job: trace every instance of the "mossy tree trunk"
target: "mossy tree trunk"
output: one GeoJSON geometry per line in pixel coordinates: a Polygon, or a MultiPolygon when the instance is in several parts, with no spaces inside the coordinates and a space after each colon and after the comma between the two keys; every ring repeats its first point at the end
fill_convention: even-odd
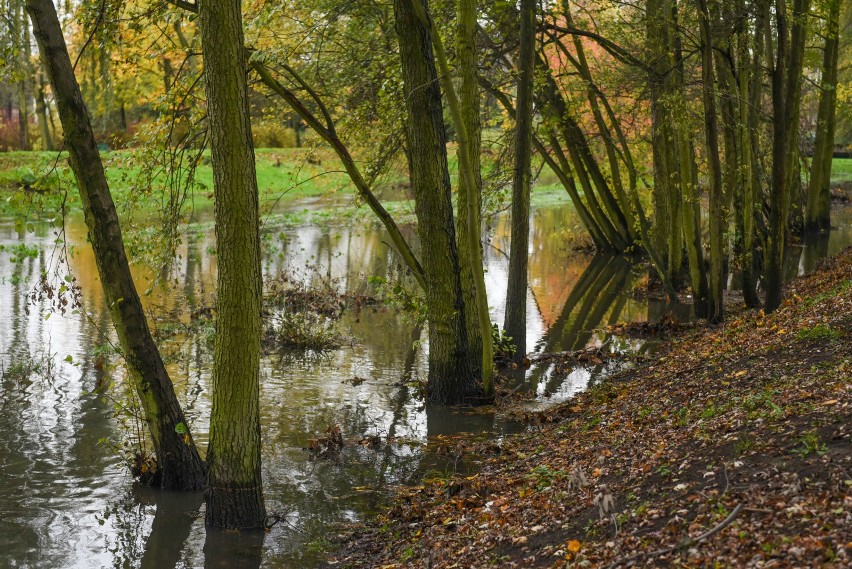
{"type": "Polygon", "coordinates": [[[776,32],[776,45],[774,51],[769,20],[765,20],[766,46],[769,53],[776,53],[771,72],[773,123],[772,170],[768,253],[765,272],[766,286],[765,310],[770,313],[780,306],[782,297],[783,263],[793,187],[800,185],[800,180],[794,174],[798,153],[797,148],[801,94],[801,76],[803,63],[809,0],[794,0],[790,38],[787,33],[788,25],[786,6],[784,0],[777,0],[775,4],[776,32]]]}
{"type": "MultiPolygon", "coordinates": [[[[465,313],[471,363],[475,375],[482,375],[483,364],[483,339],[485,334],[491,343],[491,330],[482,330],[479,312],[473,309],[479,305],[475,271],[482,271],[481,230],[481,200],[482,186],[480,153],[481,142],[480,99],[476,51],[476,0],[459,0],[457,12],[456,48],[459,83],[459,94],[462,117],[466,134],[466,151],[473,173],[474,187],[468,188],[467,176],[460,175],[458,181],[456,224],[462,287],[466,309],[465,313]],[[469,203],[469,197],[473,197],[473,203],[469,203]],[[472,215],[468,216],[468,207],[472,215]]],[[[463,150],[459,141],[459,158],[463,150]]]]}
{"type": "Polygon", "coordinates": [[[426,10],[424,0],[394,0],[395,26],[399,44],[407,114],[406,129],[407,153],[422,252],[421,257],[426,279],[426,301],[429,326],[429,363],[427,397],[430,402],[442,404],[455,404],[473,400],[480,396],[482,388],[471,367],[459,262],[453,215],[441,97],[430,32],[418,16],[413,2],[420,2],[421,9],[426,10]]]}
{"type": "Polygon", "coordinates": [[[161,485],[166,488],[181,490],[197,490],[204,486],[204,467],[193,441],[160,354],[153,340],[132,278],[123,244],[119,222],[80,89],[75,77],[55,8],[51,0],[27,0],[26,7],[32,21],[43,64],[52,86],[64,133],[64,148],[68,151],[70,164],[78,184],[86,222],[106,300],[128,370],[140,400],[157,458],[161,485]]]}
{"type": "Polygon", "coordinates": [[[808,198],[805,225],[805,230],[809,232],[827,232],[830,228],[830,181],[833,153],[835,126],[835,113],[839,50],[839,24],[840,0],[829,0],[827,8],[827,23],[826,27],[819,103],[812,165],[807,194],[808,198]]]}
{"type": "Polygon", "coordinates": [[[530,207],[534,80],[536,17],[536,0],[520,0],[520,42],[518,60],[518,77],[516,115],[515,150],[512,187],[511,236],[507,297],[505,310],[504,327],[506,334],[511,337],[515,347],[514,361],[522,362],[526,354],[526,318],[527,314],[529,227],[530,207]]]}
{"type": "Polygon", "coordinates": [[[259,377],[262,285],[256,172],[249,114],[245,53],[240,0],[220,0],[200,2],[199,15],[208,111],[208,122],[214,183],[216,240],[218,264],[217,281],[217,331],[215,339],[206,503],[206,524],[212,528],[260,529],[266,525],[266,514],[262,491],[259,401],[259,377]]]}
{"type": "Polygon", "coordinates": [[[686,78],[684,58],[679,29],[679,7],[677,2],[665,0],[663,11],[667,18],[667,25],[673,84],[670,94],[672,101],[671,117],[675,142],[677,148],[678,180],[682,195],[682,223],[696,316],[706,317],[708,310],[708,282],[705,269],[701,232],[701,211],[698,193],[694,145],[689,123],[686,96],[686,78]]]}

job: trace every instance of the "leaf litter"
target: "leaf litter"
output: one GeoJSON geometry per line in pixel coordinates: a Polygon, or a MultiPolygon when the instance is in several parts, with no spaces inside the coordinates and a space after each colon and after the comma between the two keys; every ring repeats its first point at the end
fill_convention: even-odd
{"type": "Polygon", "coordinates": [[[470,442],[468,451],[482,457],[476,472],[425,481],[421,486],[401,487],[383,515],[346,529],[336,537],[342,544],[330,567],[658,567],[852,567],[852,248],[825,262],[815,274],[788,284],[783,307],[769,316],[758,310],[733,311],[723,326],[697,325],[683,328],[652,357],[544,413],[525,431],[500,442],[470,442]]]}

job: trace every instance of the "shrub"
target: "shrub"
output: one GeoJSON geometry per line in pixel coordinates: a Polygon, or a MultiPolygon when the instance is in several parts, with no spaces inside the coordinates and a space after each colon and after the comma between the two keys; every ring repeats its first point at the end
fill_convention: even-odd
{"type": "Polygon", "coordinates": [[[252,124],[252,137],[255,148],[288,148],[296,146],[296,138],[294,130],[279,123],[272,121],[259,121],[252,124]]]}

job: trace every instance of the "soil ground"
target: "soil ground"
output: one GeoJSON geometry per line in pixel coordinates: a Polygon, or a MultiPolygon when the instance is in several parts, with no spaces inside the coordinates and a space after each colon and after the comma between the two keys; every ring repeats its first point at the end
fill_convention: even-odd
{"type": "Polygon", "coordinates": [[[726,325],[685,327],[651,358],[559,406],[534,417],[527,431],[499,443],[470,443],[482,460],[476,475],[426,481],[422,486],[400,488],[384,515],[340,534],[341,548],[329,565],[339,567],[737,567],[852,567],[852,249],[847,249],[811,275],[788,284],[783,307],[771,315],[748,309],[729,316],[726,325]]]}

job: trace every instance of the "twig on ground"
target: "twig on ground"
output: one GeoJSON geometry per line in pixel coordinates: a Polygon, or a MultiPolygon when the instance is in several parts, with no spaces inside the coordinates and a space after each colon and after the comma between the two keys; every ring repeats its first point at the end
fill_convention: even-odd
{"type": "Polygon", "coordinates": [[[670,553],[690,546],[698,543],[711,537],[732,523],[739,515],[744,508],[743,504],[739,503],[734,509],[724,520],[708,531],[695,538],[688,538],[673,546],[650,552],[642,552],[616,561],[607,566],[606,569],[613,569],[620,565],[646,557],[656,557],[670,553]]]}

